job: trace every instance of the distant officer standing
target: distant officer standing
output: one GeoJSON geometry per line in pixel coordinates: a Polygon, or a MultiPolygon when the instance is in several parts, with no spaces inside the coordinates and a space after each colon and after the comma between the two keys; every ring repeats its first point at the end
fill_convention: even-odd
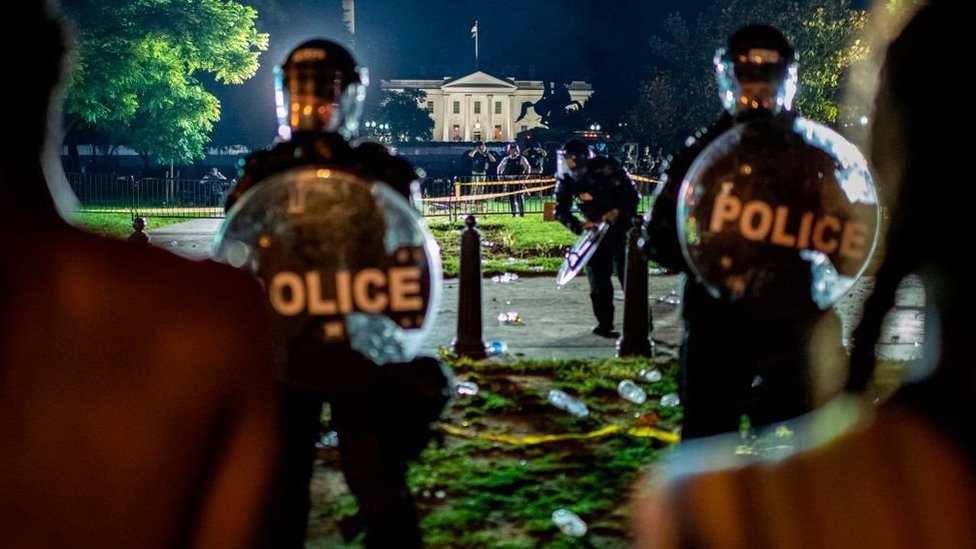
{"type": "MultiPolygon", "coordinates": [[[[487,179],[487,171],[488,167],[496,162],[496,158],[486,147],[484,142],[479,141],[474,148],[465,154],[471,159],[471,183],[484,183],[487,179]]],[[[479,195],[482,189],[482,185],[474,185],[472,192],[479,195]]]]}
{"type": "Polygon", "coordinates": [[[548,154],[538,141],[535,141],[526,151],[524,155],[528,161],[530,166],[530,173],[533,175],[540,175],[544,172],[546,160],[548,154]]]}
{"type": "MultiPolygon", "coordinates": [[[[520,154],[520,150],[517,144],[512,143],[507,146],[507,154],[499,163],[497,167],[497,174],[501,180],[514,181],[523,178],[530,173],[531,167],[527,159],[520,154]]],[[[512,217],[519,216],[524,217],[524,194],[525,184],[512,182],[505,185],[505,191],[510,192],[509,199],[512,217]]]]}

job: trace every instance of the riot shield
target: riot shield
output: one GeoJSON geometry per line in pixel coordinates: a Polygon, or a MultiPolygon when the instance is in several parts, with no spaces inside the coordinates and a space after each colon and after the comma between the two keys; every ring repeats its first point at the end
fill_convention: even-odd
{"type": "Polygon", "coordinates": [[[610,224],[603,220],[594,230],[584,231],[574,245],[566,251],[564,260],[557,274],[556,282],[559,287],[566,285],[572,279],[583,269],[598,247],[609,230],[610,224]]]}
{"type": "Polygon", "coordinates": [[[328,389],[329,382],[344,376],[328,372],[345,366],[337,358],[353,351],[375,364],[406,361],[415,356],[437,313],[441,280],[440,256],[436,244],[415,209],[386,183],[366,181],[354,173],[332,167],[302,166],[272,176],[246,192],[230,211],[216,239],[216,258],[253,272],[264,283],[270,309],[277,373],[283,382],[314,389],[328,389]]]}
{"type": "Polygon", "coordinates": [[[692,165],[680,189],[677,217],[681,249],[694,272],[714,297],[732,301],[747,300],[751,310],[786,314],[811,304],[826,310],[850,288],[866,267],[876,244],[879,220],[877,193],[865,159],[855,147],[834,131],[803,118],[770,117],[734,126],[705,149],[692,165]]]}

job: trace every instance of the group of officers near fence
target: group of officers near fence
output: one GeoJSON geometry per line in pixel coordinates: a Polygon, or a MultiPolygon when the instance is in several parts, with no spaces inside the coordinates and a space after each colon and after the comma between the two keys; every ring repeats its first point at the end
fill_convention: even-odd
{"type": "MultiPolygon", "coordinates": [[[[451,393],[450,372],[437,358],[416,355],[416,337],[435,314],[440,261],[417,211],[419,188],[412,167],[377,144],[353,142],[367,79],[346,48],[320,38],[295,47],[277,73],[279,140],[272,149],[249,155],[236,186],[228,194],[218,256],[262,279],[270,321],[272,373],[277,385],[277,426],[254,419],[255,403],[265,410],[257,344],[265,316],[249,304],[245,278],[238,275],[215,300],[243,299],[216,345],[252,369],[226,385],[193,356],[184,357],[200,368],[179,381],[206,420],[174,425],[174,413],[191,413],[175,390],[154,415],[147,389],[123,402],[91,398],[71,410],[71,420],[120,445],[130,429],[111,406],[131,406],[160,429],[184,432],[189,443],[165,464],[151,456],[170,448],[149,444],[139,460],[160,470],[130,471],[122,454],[114,473],[125,478],[163,474],[168,481],[153,494],[107,493],[105,499],[69,492],[88,504],[47,518],[42,532],[49,541],[73,539],[77,547],[96,547],[101,538],[146,547],[304,546],[311,479],[323,403],[329,403],[342,465],[370,548],[423,546],[416,509],[405,478],[408,464],[424,448],[451,393]],[[249,346],[232,352],[233,333],[246,335],[249,346]],[[131,512],[148,501],[145,520],[131,512]],[[106,416],[86,424],[87,413],[106,416]]],[[[869,176],[840,137],[793,114],[797,58],[789,42],[772,27],[751,24],[733,35],[714,61],[725,112],[709,129],[697,133],[662,173],[663,189],[645,223],[644,254],[687,275],[680,368],[685,440],[736,430],[745,415],[753,426],[774,425],[813,409],[809,369],[824,357],[810,351],[814,344],[843,353],[828,306],[862,272],[873,246],[878,203],[869,176]]],[[[947,119],[923,113],[925,58],[946,54],[936,38],[963,16],[949,2],[933,1],[892,47],[879,106],[883,121],[902,136],[898,168],[884,173],[903,182],[888,252],[857,335],[848,390],[862,391],[873,369],[873,345],[900,278],[918,268],[930,283],[944,348],[931,381],[911,387],[878,414],[878,421],[823,453],[784,462],[783,466],[678,476],[650,486],[638,504],[638,541],[649,547],[808,547],[810,524],[822,530],[831,547],[887,546],[963,547],[976,539],[976,483],[971,405],[975,378],[965,359],[973,293],[952,245],[939,243],[965,215],[927,217],[916,156],[951,163],[944,151],[947,119]],[[918,467],[905,448],[914,439],[922,441],[928,463],[918,467]],[[834,496],[823,491],[839,474],[846,480],[834,496]],[[734,494],[749,494],[764,504],[757,510],[734,494]],[[919,508],[902,510],[915,497],[919,508]],[[878,496],[864,499],[860,486],[878,496]]],[[[557,218],[576,234],[611,226],[588,266],[596,336],[614,337],[611,276],[623,277],[623,234],[636,214],[638,191],[619,162],[595,156],[584,142],[569,141],[557,160],[557,218]]],[[[18,381],[21,391],[2,393],[14,406],[0,433],[18,444],[3,455],[0,538],[27,547],[43,498],[29,481],[33,473],[43,488],[59,470],[47,466],[49,448],[28,434],[7,432],[46,391],[64,405],[84,383],[66,370],[56,371],[69,382],[49,387],[20,363],[61,364],[63,352],[36,344],[44,334],[21,330],[4,351],[4,381],[18,381]]],[[[102,391],[134,379],[142,363],[125,372],[102,370],[89,342],[66,331],[62,342],[80,365],[107,376],[102,391]]],[[[63,228],[48,230],[49,244],[81,246],[108,257],[116,252],[63,228]]],[[[30,303],[17,299],[12,310],[52,329],[65,329],[30,303]]],[[[70,450],[78,465],[104,462],[93,440],[70,450]]],[[[513,176],[528,163],[511,148],[502,175],[513,176]]],[[[139,251],[142,263],[176,271],[174,260],[139,251]]],[[[43,119],[43,100],[57,78],[51,70],[31,114],[43,119]]],[[[127,350],[139,351],[147,335],[125,327],[127,350]]],[[[19,196],[36,211],[53,211],[48,197],[19,196]]],[[[111,306],[119,323],[131,322],[128,302],[111,306]]],[[[116,272],[82,279],[96,291],[100,280],[122,279],[116,272]]],[[[13,265],[4,272],[29,290],[24,274],[13,265]]],[[[219,265],[196,269],[206,282],[215,280],[219,265]]],[[[53,68],[62,53],[59,46],[42,51],[53,68]]],[[[46,420],[33,427],[59,433],[59,422],[46,420]]],[[[47,31],[57,35],[56,25],[38,13],[47,31]]],[[[968,201],[946,206],[961,215],[968,201]]],[[[74,262],[71,269],[107,269],[74,262]]],[[[43,178],[29,165],[24,178],[43,178]]],[[[83,299],[70,310],[88,311],[83,299]]],[[[18,222],[38,232],[27,216],[18,222]]],[[[200,354],[220,360],[194,342],[200,354]]],[[[40,133],[29,145],[40,151],[40,133]]],[[[940,161],[934,173],[948,176],[940,161]]]]}

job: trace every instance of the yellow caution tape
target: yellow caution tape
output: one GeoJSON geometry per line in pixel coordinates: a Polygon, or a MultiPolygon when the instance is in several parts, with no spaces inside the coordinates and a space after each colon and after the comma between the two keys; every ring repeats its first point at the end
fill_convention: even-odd
{"type": "Polygon", "coordinates": [[[439,203],[462,203],[480,200],[507,196],[519,194],[525,194],[547,190],[552,188],[556,185],[547,185],[545,186],[535,187],[508,192],[492,193],[488,194],[470,195],[458,197],[454,196],[444,197],[422,198],[422,202],[439,203]]]}
{"type": "Polygon", "coordinates": [[[514,445],[532,445],[571,440],[580,440],[597,438],[619,433],[624,433],[631,436],[656,439],[666,443],[676,443],[680,441],[680,435],[666,430],[654,427],[631,427],[625,428],[619,425],[609,425],[598,430],[585,433],[575,433],[517,436],[502,434],[478,433],[449,424],[440,423],[439,428],[448,434],[460,437],[490,441],[514,445]]]}
{"type": "Polygon", "coordinates": [[[646,183],[660,184],[661,180],[639,175],[630,174],[630,178],[634,181],[646,183]]]}
{"type": "Polygon", "coordinates": [[[555,184],[555,178],[551,177],[547,178],[522,179],[506,180],[496,180],[476,182],[454,182],[453,186],[498,186],[516,184],[537,184],[544,183],[555,184]]]}

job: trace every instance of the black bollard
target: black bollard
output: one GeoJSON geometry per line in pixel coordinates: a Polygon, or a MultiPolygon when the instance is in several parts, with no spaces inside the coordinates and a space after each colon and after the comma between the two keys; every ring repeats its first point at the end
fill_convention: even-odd
{"type": "Polygon", "coordinates": [[[128,236],[128,241],[142,244],[146,244],[150,242],[150,236],[144,232],[146,225],[145,219],[141,217],[135,217],[132,222],[132,225],[134,232],[128,236]]]}
{"type": "Polygon", "coordinates": [[[477,221],[473,215],[468,215],[465,220],[467,229],[463,231],[461,239],[457,335],[453,345],[455,353],[459,356],[478,360],[486,358],[485,344],[482,337],[483,328],[482,321],[482,299],[481,288],[482,280],[480,234],[476,227],[477,221]]]}
{"type": "Polygon", "coordinates": [[[648,357],[652,356],[652,344],[649,339],[650,313],[648,302],[648,259],[639,245],[642,229],[642,218],[638,216],[633,219],[633,228],[628,232],[628,237],[624,283],[624,313],[622,334],[616,345],[617,357],[639,356],[648,357]]]}

